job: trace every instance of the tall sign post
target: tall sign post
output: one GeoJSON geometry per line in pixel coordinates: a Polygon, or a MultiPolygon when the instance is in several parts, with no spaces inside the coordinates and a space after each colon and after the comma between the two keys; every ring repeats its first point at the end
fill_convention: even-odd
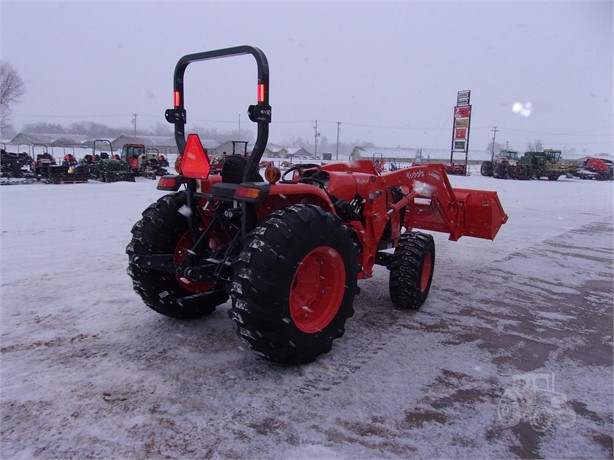
{"type": "Polygon", "coordinates": [[[465,169],[468,174],[468,152],[469,142],[470,124],[472,107],[470,104],[470,90],[464,90],[457,93],[457,103],[454,109],[453,128],[450,163],[452,164],[455,151],[456,152],[465,152],[465,169]]]}

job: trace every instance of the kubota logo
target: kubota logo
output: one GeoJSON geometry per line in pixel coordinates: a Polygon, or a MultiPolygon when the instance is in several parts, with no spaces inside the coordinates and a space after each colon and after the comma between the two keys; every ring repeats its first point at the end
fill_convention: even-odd
{"type": "Polygon", "coordinates": [[[412,171],[407,173],[406,177],[411,180],[424,177],[425,174],[423,169],[418,171],[412,171]]]}

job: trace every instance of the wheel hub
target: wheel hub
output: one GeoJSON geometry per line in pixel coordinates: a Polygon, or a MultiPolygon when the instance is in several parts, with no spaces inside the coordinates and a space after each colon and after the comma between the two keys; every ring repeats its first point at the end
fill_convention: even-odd
{"type": "Polygon", "coordinates": [[[327,246],[320,246],[306,255],[297,268],[292,281],[289,298],[290,312],[293,321],[297,328],[306,333],[315,333],[320,331],[330,323],[337,313],[342,302],[346,281],[345,266],[341,256],[334,248],[327,246]]]}

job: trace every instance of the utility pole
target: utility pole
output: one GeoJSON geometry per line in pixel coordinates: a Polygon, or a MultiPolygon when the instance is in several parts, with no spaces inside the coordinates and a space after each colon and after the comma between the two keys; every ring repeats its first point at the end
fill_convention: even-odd
{"type": "Polygon", "coordinates": [[[491,162],[494,162],[494,155],[495,143],[496,133],[499,131],[496,125],[491,131],[493,132],[493,136],[491,154],[491,162]]]}
{"type": "Polygon", "coordinates": [[[340,128],[341,122],[336,122],[337,124],[337,134],[336,153],[336,161],[340,160],[339,159],[338,157],[339,153],[339,142],[340,128]]]}
{"type": "Polygon", "coordinates": [[[137,123],[137,114],[135,113],[134,112],[133,117],[134,132],[134,136],[136,139],[137,123]]]}
{"type": "Polygon", "coordinates": [[[317,158],[317,154],[318,138],[320,135],[320,133],[318,131],[318,123],[316,119],[314,129],[314,139],[315,149],[314,156],[316,160],[317,158]]]}
{"type": "Polygon", "coordinates": [[[238,137],[240,141],[241,131],[241,115],[239,112],[238,117],[238,137]]]}

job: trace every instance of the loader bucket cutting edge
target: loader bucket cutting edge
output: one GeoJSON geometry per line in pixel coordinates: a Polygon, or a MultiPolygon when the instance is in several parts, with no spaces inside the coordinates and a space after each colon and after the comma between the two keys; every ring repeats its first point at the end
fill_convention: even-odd
{"type": "Polygon", "coordinates": [[[508,216],[504,211],[498,197],[497,192],[455,188],[454,193],[457,201],[461,203],[464,209],[464,216],[460,223],[460,235],[493,240],[497,234],[502,225],[507,222],[508,216]]]}

